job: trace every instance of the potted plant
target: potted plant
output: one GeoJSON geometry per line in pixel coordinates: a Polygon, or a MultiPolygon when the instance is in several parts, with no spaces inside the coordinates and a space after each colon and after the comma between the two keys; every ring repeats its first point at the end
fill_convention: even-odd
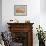
{"type": "Polygon", "coordinates": [[[36,36],[38,36],[39,44],[39,46],[45,46],[45,37],[42,27],[41,28],[39,24],[39,28],[35,28],[37,29],[37,33],[36,36]]]}

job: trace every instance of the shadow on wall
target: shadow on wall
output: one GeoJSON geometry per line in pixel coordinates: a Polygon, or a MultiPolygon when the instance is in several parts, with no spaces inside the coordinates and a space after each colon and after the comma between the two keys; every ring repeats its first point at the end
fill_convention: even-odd
{"type": "Polygon", "coordinates": [[[2,0],[0,0],[0,31],[2,31],[2,0]]]}

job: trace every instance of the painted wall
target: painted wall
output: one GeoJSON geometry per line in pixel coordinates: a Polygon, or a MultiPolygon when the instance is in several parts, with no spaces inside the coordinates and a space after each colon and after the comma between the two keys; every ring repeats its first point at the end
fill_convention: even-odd
{"type": "Polygon", "coordinates": [[[2,0],[0,0],[0,31],[2,31],[2,0]]]}
{"type": "Polygon", "coordinates": [[[36,36],[36,26],[37,28],[40,23],[40,16],[39,18],[40,14],[40,0],[2,0],[2,19],[3,31],[7,31],[8,29],[7,22],[11,19],[16,19],[20,21],[18,22],[25,22],[25,20],[30,20],[31,23],[34,23],[33,28],[33,37],[34,35],[33,40],[33,45],[38,46],[38,40],[36,36]],[[14,5],[27,5],[27,16],[14,16],[14,5]],[[37,39],[37,40],[36,41],[36,39],[37,39]]]}
{"type": "Polygon", "coordinates": [[[40,18],[39,16],[40,14],[40,0],[29,0],[31,1],[25,0],[2,0],[2,21],[4,27],[5,25],[4,30],[5,29],[4,31],[8,29],[5,28],[7,26],[5,26],[7,22],[11,19],[15,19],[19,20],[19,22],[24,22],[26,20],[30,20],[30,22],[37,23],[37,25],[40,21],[39,22],[40,18]],[[14,5],[27,5],[27,16],[14,16],[14,5]],[[18,19],[18,18],[19,18],[20,19],[18,19]]]}
{"type": "Polygon", "coordinates": [[[42,26],[44,30],[46,30],[45,26],[46,28],[46,21],[45,23],[46,18],[46,14],[43,13],[41,8],[43,8],[44,4],[43,6],[41,5],[45,3],[43,3],[43,0],[42,1],[38,0],[2,0],[2,19],[3,31],[7,31],[8,29],[8,27],[7,22],[12,19],[16,19],[20,21],[18,22],[25,22],[25,20],[30,20],[31,23],[34,23],[33,28],[33,44],[34,46],[38,46],[38,40],[36,36],[36,26],[37,28],[40,23],[41,25],[42,26]],[[14,16],[14,5],[27,5],[27,16],[14,16]]]}
{"type": "Polygon", "coordinates": [[[46,31],[46,20],[45,22],[46,18],[46,0],[40,0],[40,23],[43,28],[44,31],[46,31]]]}

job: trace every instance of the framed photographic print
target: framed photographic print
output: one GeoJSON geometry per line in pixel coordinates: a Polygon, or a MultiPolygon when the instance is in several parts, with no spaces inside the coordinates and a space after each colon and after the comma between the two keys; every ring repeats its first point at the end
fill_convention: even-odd
{"type": "Polygon", "coordinates": [[[26,16],[27,14],[27,5],[14,5],[14,16],[26,16]]]}

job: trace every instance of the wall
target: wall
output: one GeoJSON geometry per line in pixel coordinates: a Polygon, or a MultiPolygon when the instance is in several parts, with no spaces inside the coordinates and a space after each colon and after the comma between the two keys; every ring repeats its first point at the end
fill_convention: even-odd
{"type": "Polygon", "coordinates": [[[46,13],[46,0],[40,0],[40,6],[41,12],[46,13]]]}
{"type": "Polygon", "coordinates": [[[45,22],[46,18],[46,0],[40,0],[40,23],[43,28],[44,31],[46,31],[46,20],[45,22]]]}
{"type": "Polygon", "coordinates": [[[38,46],[38,40],[36,36],[36,26],[37,28],[39,23],[40,25],[40,16],[39,18],[40,14],[40,0],[28,0],[30,1],[26,0],[2,0],[2,19],[3,31],[7,31],[8,29],[7,22],[11,19],[16,19],[20,21],[18,22],[25,22],[25,20],[30,20],[31,23],[34,23],[33,28],[33,44],[34,46],[38,46]],[[14,16],[14,5],[27,5],[27,16],[14,16]],[[36,39],[37,39],[37,40],[36,41],[36,39]]]}
{"type": "MultiPolygon", "coordinates": [[[[40,12],[40,0],[30,0],[32,1],[24,0],[23,1],[21,0],[17,1],[19,0],[3,0],[2,3],[2,18],[3,26],[5,26],[8,20],[9,21],[11,19],[15,19],[19,20],[19,22],[23,22],[27,19],[28,19],[32,22],[37,23],[39,23],[40,16],[39,18],[40,12]],[[27,16],[14,16],[14,5],[19,5],[17,4],[22,5],[27,5],[27,16]],[[20,19],[18,19],[18,18],[19,18],[20,19]],[[22,18],[23,18],[23,19],[22,20],[22,18]],[[37,22],[37,20],[38,20],[38,21],[37,22]]],[[[6,31],[6,28],[5,29],[6,31]]]]}
{"type": "Polygon", "coordinates": [[[0,31],[2,31],[2,0],[0,0],[0,31]]]}
{"type": "Polygon", "coordinates": [[[45,23],[46,18],[46,14],[44,13],[45,12],[44,9],[45,11],[44,7],[45,9],[44,4],[45,0],[44,1],[42,0],[2,0],[2,19],[3,31],[7,31],[8,29],[7,22],[11,19],[16,19],[20,21],[18,22],[25,22],[25,20],[30,20],[31,23],[34,23],[33,28],[33,44],[34,46],[38,46],[38,40],[36,36],[36,26],[37,28],[39,24],[44,28],[42,29],[46,30],[45,26],[46,28],[46,21],[45,23]],[[14,5],[27,5],[27,16],[14,16],[14,5]],[[43,12],[42,12],[42,11],[43,11],[43,12]]]}

